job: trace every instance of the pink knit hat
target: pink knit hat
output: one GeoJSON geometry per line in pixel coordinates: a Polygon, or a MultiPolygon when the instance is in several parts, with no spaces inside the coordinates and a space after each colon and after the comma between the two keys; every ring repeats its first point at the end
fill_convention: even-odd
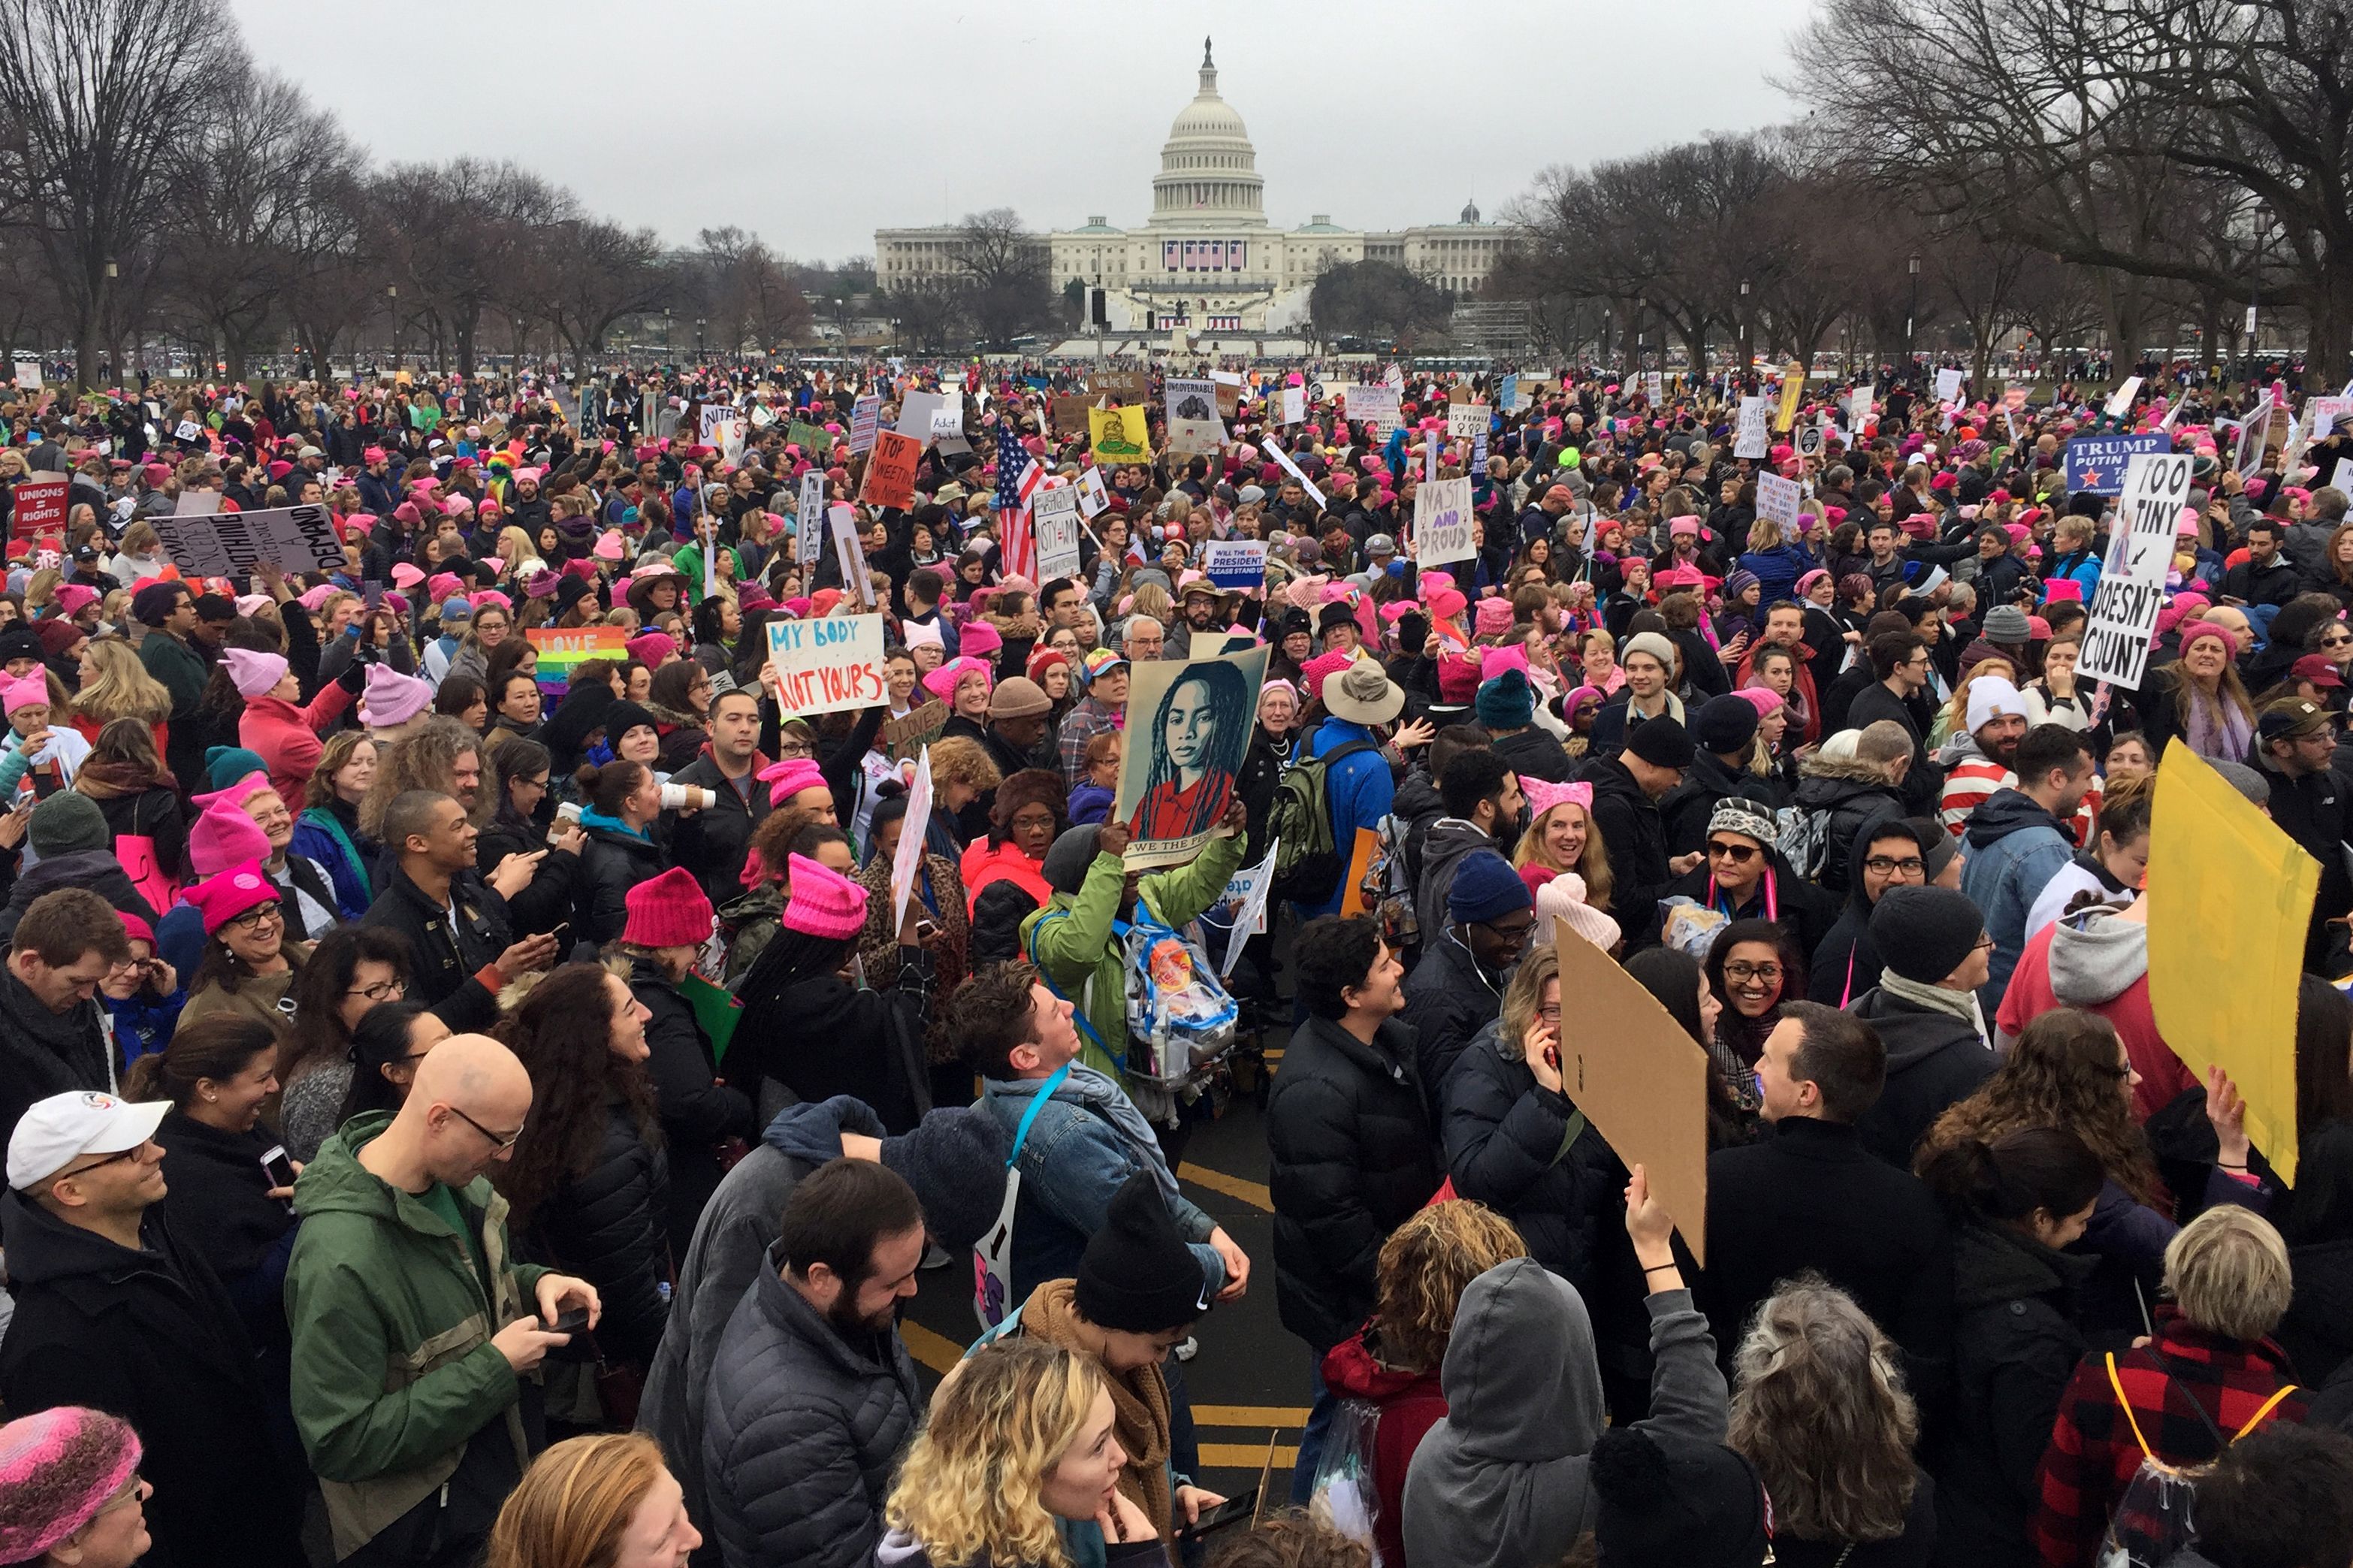
{"type": "Polygon", "coordinates": [[[625,646],[630,656],[645,663],[650,668],[659,668],[659,664],[678,655],[676,638],[668,633],[656,631],[628,639],[625,646]]]}
{"type": "Polygon", "coordinates": [[[132,1481],[143,1455],[140,1440],[129,1424],[113,1415],[80,1406],[60,1405],[17,1419],[0,1428],[0,1558],[12,1563],[32,1563],[89,1523],[108,1501],[132,1481]]]}
{"type": "Polygon", "coordinates": [[[1311,700],[1319,700],[1325,679],[1346,669],[1356,658],[1352,652],[1335,650],[1307,660],[1301,668],[1302,684],[1311,700]]]}
{"type": "Polygon", "coordinates": [[[397,726],[425,711],[434,697],[434,686],[422,679],[403,675],[385,663],[369,665],[360,713],[363,722],[372,727],[387,728],[397,726]]]}
{"type": "Polygon", "coordinates": [[[1509,630],[1513,623],[1513,609],[1510,601],[1498,595],[1483,598],[1478,602],[1474,616],[1475,633],[1481,636],[1502,635],[1509,630]]]}
{"type": "Polygon", "coordinates": [[[923,682],[924,689],[941,700],[953,702],[955,690],[967,677],[978,677],[986,688],[992,685],[988,665],[976,658],[960,657],[937,668],[925,676],[923,682]]]}
{"type": "Polygon", "coordinates": [[[868,897],[865,888],[804,856],[795,854],[788,857],[786,879],[791,892],[779,919],[782,928],[816,937],[845,941],[857,937],[864,927],[868,897]]]}
{"type": "Polygon", "coordinates": [[[26,707],[50,705],[51,697],[45,670],[38,665],[23,677],[11,681],[0,676],[0,710],[11,716],[26,707]]]}
{"type": "Polygon", "coordinates": [[[190,868],[199,878],[215,876],[240,863],[268,859],[271,850],[267,837],[252,818],[237,805],[222,800],[205,806],[189,830],[186,850],[190,868]]]}
{"type": "Polygon", "coordinates": [[[184,899],[200,912],[206,935],[212,936],[233,919],[263,904],[280,901],[280,891],[264,874],[258,858],[210,877],[185,890],[184,899]]]}
{"type": "Polygon", "coordinates": [[[1760,719],[1768,715],[1786,705],[1785,698],[1767,688],[1751,686],[1740,689],[1732,694],[1748,701],[1757,710],[1760,719]]]}
{"type": "Polygon", "coordinates": [[[239,695],[248,700],[266,696],[278,686],[289,669],[288,659],[278,654],[231,647],[224,650],[222,659],[239,695]]]}
{"type": "Polygon", "coordinates": [[[712,934],[714,919],[713,907],[694,875],[681,866],[671,866],[659,876],[632,887],[625,896],[627,921],[621,941],[650,948],[701,946],[712,934]]]}
{"type": "Polygon", "coordinates": [[[758,775],[761,781],[771,784],[771,809],[782,805],[796,795],[808,789],[828,787],[820,767],[813,759],[804,757],[788,759],[770,765],[758,775]]]}

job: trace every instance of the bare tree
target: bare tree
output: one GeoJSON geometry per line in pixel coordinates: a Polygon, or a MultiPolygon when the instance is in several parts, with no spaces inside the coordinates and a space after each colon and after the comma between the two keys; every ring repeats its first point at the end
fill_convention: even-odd
{"type": "Polygon", "coordinates": [[[661,265],[661,246],[652,229],[628,230],[605,220],[574,218],[556,225],[545,237],[545,291],[538,309],[570,354],[579,361],[602,351],[612,327],[624,317],[658,308],[667,298],[671,279],[661,265]]]}
{"type": "Polygon", "coordinates": [[[1050,254],[1043,237],[1027,229],[1012,209],[998,208],[966,216],[961,227],[955,260],[966,287],[965,310],[978,337],[990,348],[1006,348],[1023,334],[1052,321],[1058,307],[1050,287],[1050,254]]]}
{"type": "Polygon", "coordinates": [[[445,164],[396,164],[377,181],[369,207],[374,242],[402,285],[401,310],[415,312],[430,335],[437,359],[454,349],[459,371],[470,376],[477,365],[477,339],[485,312],[506,300],[513,270],[527,256],[537,231],[575,216],[574,198],[510,163],[490,163],[464,156],[445,164]]]}
{"type": "Polygon", "coordinates": [[[245,68],[236,26],[223,0],[189,0],[164,6],[139,0],[0,0],[0,120],[10,131],[0,142],[0,189],[15,198],[14,216],[32,227],[73,334],[79,381],[92,386],[107,332],[111,270],[154,232],[161,217],[172,150],[185,142],[203,121],[206,102],[245,68]]]}

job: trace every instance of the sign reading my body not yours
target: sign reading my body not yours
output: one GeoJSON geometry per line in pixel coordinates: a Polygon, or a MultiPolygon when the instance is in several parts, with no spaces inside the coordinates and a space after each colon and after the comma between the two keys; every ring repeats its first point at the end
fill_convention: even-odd
{"type": "Polygon", "coordinates": [[[872,706],[888,699],[884,683],[882,624],[880,614],[769,622],[767,627],[770,662],[778,679],[779,709],[786,714],[805,716],[872,706]]]}

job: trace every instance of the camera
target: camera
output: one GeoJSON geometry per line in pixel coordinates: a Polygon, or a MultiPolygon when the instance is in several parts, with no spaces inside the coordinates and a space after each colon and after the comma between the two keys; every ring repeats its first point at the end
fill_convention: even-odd
{"type": "Polygon", "coordinates": [[[668,810],[714,808],[719,804],[715,792],[700,787],[667,783],[659,786],[661,809],[668,810]]]}

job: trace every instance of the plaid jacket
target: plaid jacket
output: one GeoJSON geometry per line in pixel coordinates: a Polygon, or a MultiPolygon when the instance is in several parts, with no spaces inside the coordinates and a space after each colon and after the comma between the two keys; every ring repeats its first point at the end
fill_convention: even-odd
{"type": "MultiPolygon", "coordinates": [[[[2164,1463],[2199,1465],[2218,1457],[2212,1426],[2230,1437],[2253,1419],[2267,1399],[2293,1380],[2286,1354],[2269,1339],[2251,1344],[2224,1338],[2189,1324],[2172,1305],[2158,1308],[2155,1342],[2146,1349],[2116,1352],[2117,1373],[2141,1436],[2164,1463]]],[[[2049,1568],[2083,1568],[2095,1561],[2108,1521],[2145,1457],[2110,1385],[2104,1355],[2095,1352],[2084,1358],[2066,1388],[2039,1477],[2040,1500],[2032,1525],[2036,1550],[2049,1568]]],[[[2299,1391],[2282,1400],[2263,1421],[2302,1421],[2308,1395],[2299,1391]]]]}

